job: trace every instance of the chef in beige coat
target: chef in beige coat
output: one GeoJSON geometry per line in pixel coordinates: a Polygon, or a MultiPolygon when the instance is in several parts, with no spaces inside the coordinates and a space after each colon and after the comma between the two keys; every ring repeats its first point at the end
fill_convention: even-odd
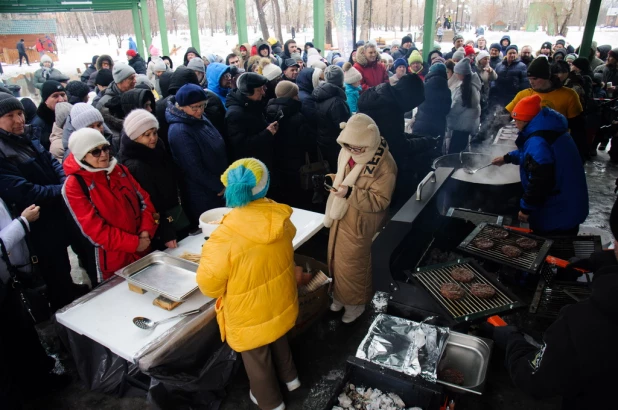
{"type": "Polygon", "coordinates": [[[342,123],[343,130],[336,141],[343,147],[339,153],[337,175],[331,175],[333,188],[328,199],[324,223],[330,230],[328,253],[328,262],[330,271],[334,279],[334,299],[330,309],[336,312],[346,308],[342,319],[343,323],[350,323],[357,319],[365,310],[365,306],[372,298],[371,246],[373,237],[386,222],[387,212],[395,186],[397,167],[385,139],[381,137],[376,123],[366,114],[354,114],[347,123],[342,123]]]}

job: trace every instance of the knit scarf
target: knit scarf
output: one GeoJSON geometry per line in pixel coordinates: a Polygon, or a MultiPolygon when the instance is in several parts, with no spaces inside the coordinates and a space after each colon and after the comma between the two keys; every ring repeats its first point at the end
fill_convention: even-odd
{"type": "MultiPolygon", "coordinates": [[[[384,154],[384,149],[387,145],[385,138],[381,138],[381,144],[373,151],[367,151],[361,154],[352,154],[348,149],[342,148],[339,153],[337,172],[333,185],[336,190],[341,185],[353,187],[368,163],[375,164],[379,164],[379,159],[374,158],[384,154]],[[347,176],[344,176],[346,167],[351,158],[356,163],[347,176]]],[[[324,226],[330,228],[335,220],[341,220],[345,215],[349,207],[349,203],[347,199],[338,197],[331,192],[327,201],[326,210],[324,220],[324,226]]],[[[373,167],[370,172],[373,173],[373,167]]]]}

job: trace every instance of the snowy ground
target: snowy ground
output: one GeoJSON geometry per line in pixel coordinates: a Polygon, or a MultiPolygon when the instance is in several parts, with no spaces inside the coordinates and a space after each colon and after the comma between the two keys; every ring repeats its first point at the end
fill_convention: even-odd
{"type": "MultiPolygon", "coordinates": [[[[84,70],[84,62],[88,62],[94,54],[109,54],[117,61],[126,62],[127,40],[123,41],[123,49],[117,49],[115,37],[91,37],[88,44],[84,43],[83,38],[73,38],[59,37],[57,42],[59,49],[59,61],[54,64],[60,71],[70,76],[77,75],[77,68],[84,70]]],[[[499,41],[502,36],[506,34],[511,36],[512,43],[520,46],[531,45],[536,51],[544,41],[556,42],[557,36],[548,36],[542,32],[511,31],[507,33],[503,32],[492,32],[486,30],[485,36],[489,44],[499,41]]],[[[202,55],[209,53],[214,53],[224,57],[229,54],[237,43],[237,36],[233,35],[227,36],[222,33],[217,33],[212,37],[207,34],[201,35],[200,40],[202,55]]],[[[175,66],[182,63],[183,57],[187,47],[191,45],[189,31],[179,31],[177,35],[172,33],[168,35],[170,49],[175,44],[183,47],[175,56],[171,56],[175,66]]],[[[597,28],[594,38],[599,45],[604,44],[618,46],[618,29],[603,29],[597,28]]],[[[35,63],[30,66],[9,65],[3,64],[4,75],[0,78],[7,80],[18,75],[36,71],[40,66],[35,63]]],[[[394,39],[401,39],[408,31],[387,32],[374,30],[370,33],[372,38],[383,37],[389,43],[394,39]]],[[[576,47],[580,44],[583,34],[579,27],[570,27],[567,41],[576,47]]],[[[312,30],[296,33],[296,39],[299,44],[312,40],[313,34],[312,30]]],[[[257,40],[260,36],[259,32],[255,33],[250,28],[249,37],[250,42],[257,40]]],[[[450,50],[452,44],[444,41],[441,46],[443,51],[450,50]]],[[[465,32],[463,37],[467,40],[476,38],[472,32],[465,32]]],[[[153,38],[153,44],[157,47],[161,47],[160,37],[153,38]]],[[[288,33],[284,33],[284,40],[290,38],[288,33]]],[[[412,29],[412,34],[420,31],[412,29]]],[[[336,33],[332,33],[334,38],[336,43],[336,33]]],[[[417,44],[420,48],[423,44],[417,44]]]]}

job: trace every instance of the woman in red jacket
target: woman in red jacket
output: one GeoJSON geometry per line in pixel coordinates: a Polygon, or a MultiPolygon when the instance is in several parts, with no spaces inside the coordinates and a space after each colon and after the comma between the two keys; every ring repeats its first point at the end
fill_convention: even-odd
{"type": "Polygon", "coordinates": [[[83,128],[73,133],[68,141],[71,153],[62,164],[67,177],[62,191],[65,202],[83,236],[75,248],[86,268],[93,285],[112,276],[114,272],[141,258],[149,251],[151,239],[154,235],[157,227],[154,216],[155,210],[146,191],[142,189],[126,168],[118,163],[110,154],[110,145],[99,131],[89,128],[83,128]]]}

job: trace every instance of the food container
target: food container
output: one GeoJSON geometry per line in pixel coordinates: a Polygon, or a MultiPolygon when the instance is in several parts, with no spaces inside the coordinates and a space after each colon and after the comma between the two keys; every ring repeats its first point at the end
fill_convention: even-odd
{"type": "Polygon", "coordinates": [[[182,302],[198,288],[196,281],[197,264],[180,258],[175,257],[159,251],[156,251],[116,272],[116,275],[123,277],[131,284],[177,302],[182,302]]]}
{"type": "Polygon", "coordinates": [[[220,208],[214,208],[205,212],[200,215],[199,221],[199,225],[203,232],[204,236],[209,237],[221,224],[208,223],[215,221],[221,221],[224,215],[230,212],[233,208],[222,207],[220,208]]]}
{"type": "Polygon", "coordinates": [[[451,332],[438,367],[438,378],[437,383],[447,386],[451,389],[480,395],[483,391],[493,343],[491,340],[456,332],[451,332]],[[440,380],[442,372],[448,368],[457,370],[463,373],[464,380],[462,385],[457,385],[440,380]]]}
{"type": "Polygon", "coordinates": [[[428,382],[419,377],[414,377],[408,376],[355,357],[349,356],[346,366],[346,372],[343,378],[337,385],[327,404],[320,408],[324,410],[331,410],[333,406],[338,405],[338,397],[349,382],[358,387],[364,387],[378,389],[383,392],[396,394],[406,403],[406,408],[415,407],[419,407],[423,409],[439,409],[443,388],[437,384],[428,382]]]}

